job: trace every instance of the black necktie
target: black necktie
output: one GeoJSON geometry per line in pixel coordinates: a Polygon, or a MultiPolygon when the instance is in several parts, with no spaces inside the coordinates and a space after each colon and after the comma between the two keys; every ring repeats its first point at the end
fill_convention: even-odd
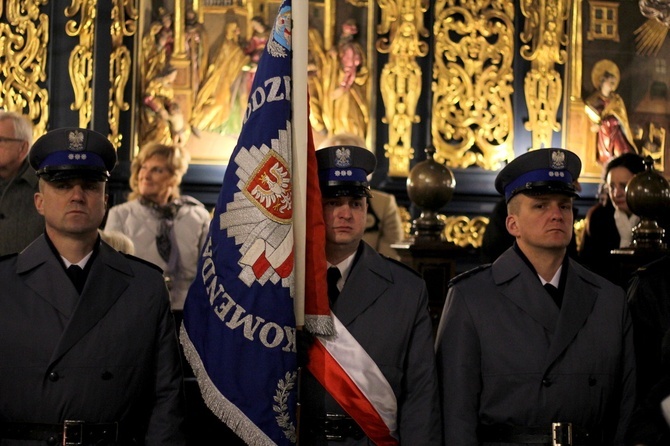
{"type": "Polygon", "coordinates": [[[330,267],[327,272],[328,294],[329,300],[332,306],[337,299],[339,295],[339,290],[337,287],[337,282],[341,277],[341,273],[338,267],[330,267]]]}
{"type": "Polygon", "coordinates": [[[83,289],[86,279],[83,269],[77,265],[73,264],[67,268],[66,272],[68,276],[71,280],[77,290],[80,294],[83,289]]]}
{"type": "Polygon", "coordinates": [[[545,283],[544,287],[552,298],[560,310],[561,307],[562,301],[562,296],[559,291],[556,287],[549,283],[545,283]]]}

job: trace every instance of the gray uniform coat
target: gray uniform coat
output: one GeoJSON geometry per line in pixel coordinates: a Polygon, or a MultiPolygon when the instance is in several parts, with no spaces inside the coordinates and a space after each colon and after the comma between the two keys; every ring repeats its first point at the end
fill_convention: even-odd
{"type": "MultiPolygon", "coordinates": [[[[160,270],[135,259],[127,258],[102,242],[80,297],[42,235],[20,254],[0,259],[0,421],[21,422],[60,423],[67,419],[91,422],[118,422],[137,439],[137,444],[156,445],[182,445],[181,369],[173,319],[169,311],[169,298],[160,270]]],[[[2,445],[31,443],[0,439],[2,445]]]]}
{"type": "MultiPolygon", "coordinates": [[[[342,323],[377,364],[394,391],[398,404],[397,426],[401,445],[440,445],[439,409],[436,374],[434,360],[432,327],[428,312],[428,298],[425,283],[416,273],[400,263],[382,257],[363,241],[360,256],[355,263],[335,304],[333,310],[342,323]]],[[[309,373],[305,372],[306,377],[301,392],[303,406],[302,414],[306,416],[323,414],[327,412],[344,414],[343,410],[309,373]]],[[[366,437],[361,440],[333,443],[339,445],[371,444],[366,437]]],[[[320,444],[309,440],[307,444],[320,444]]]]}
{"type": "Polygon", "coordinates": [[[437,363],[443,413],[443,426],[446,445],[470,446],[478,444],[476,431],[478,424],[505,424],[519,426],[549,426],[552,422],[571,422],[587,429],[600,428],[609,433],[607,444],[623,444],[623,435],[633,408],[635,371],[631,320],[622,289],[569,260],[563,303],[560,311],[542,286],[538,277],[511,247],[491,266],[455,279],[449,290],[437,337],[437,363]]]}

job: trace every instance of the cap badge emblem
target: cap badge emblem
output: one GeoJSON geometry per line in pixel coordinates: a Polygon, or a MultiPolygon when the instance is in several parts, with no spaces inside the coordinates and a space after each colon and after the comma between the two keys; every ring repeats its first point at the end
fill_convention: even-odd
{"type": "Polygon", "coordinates": [[[336,150],[336,154],[335,165],[340,168],[347,167],[351,166],[351,153],[350,149],[342,147],[336,150]]]}
{"type": "Polygon", "coordinates": [[[72,131],[68,133],[69,146],[69,150],[77,152],[84,150],[84,134],[80,131],[72,131]]]}
{"type": "Polygon", "coordinates": [[[566,167],[566,157],[564,152],[558,151],[553,151],[551,154],[551,166],[549,166],[553,169],[565,169],[566,167]]]}

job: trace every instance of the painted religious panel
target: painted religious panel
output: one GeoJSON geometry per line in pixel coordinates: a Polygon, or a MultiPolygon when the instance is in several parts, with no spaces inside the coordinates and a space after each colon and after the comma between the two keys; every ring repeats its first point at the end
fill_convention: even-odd
{"type": "MultiPolygon", "coordinates": [[[[206,0],[181,2],[145,0],[142,4],[140,18],[140,48],[138,59],[137,147],[141,147],[148,142],[155,141],[182,146],[188,150],[194,163],[226,164],[239,135],[256,66],[262,53],[280,2],[275,0],[206,0]]],[[[371,38],[368,32],[369,4],[348,0],[314,0],[309,2],[309,73],[308,77],[312,115],[316,143],[336,133],[353,133],[367,140],[370,134],[370,58],[371,38]]]]}
{"type": "Polygon", "coordinates": [[[670,8],[656,2],[652,5],[645,1],[605,1],[585,0],[576,3],[582,7],[573,8],[569,73],[566,104],[567,128],[565,134],[566,146],[578,153],[584,162],[582,180],[600,182],[604,165],[614,157],[629,152],[652,157],[658,170],[665,170],[670,132],[670,99],[668,70],[670,66],[670,44],[665,42],[670,16],[670,8]]]}

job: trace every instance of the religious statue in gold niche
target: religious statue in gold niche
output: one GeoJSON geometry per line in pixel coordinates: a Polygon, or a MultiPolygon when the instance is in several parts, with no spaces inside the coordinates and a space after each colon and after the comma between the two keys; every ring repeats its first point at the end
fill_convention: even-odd
{"type": "Polygon", "coordinates": [[[621,97],[616,91],[620,79],[619,68],[611,61],[604,59],[596,63],[592,71],[592,80],[596,91],[585,100],[585,109],[588,117],[593,123],[591,130],[597,134],[596,147],[596,160],[604,166],[610,160],[624,153],[638,153],[633,133],[630,127],[625,103],[621,97]]]}
{"type": "Polygon", "coordinates": [[[246,55],[249,56],[249,62],[243,69],[246,77],[247,89],[250,92],[258,63],[269,39],[270,34],[270,30],[261,16],[254,16],[251,20],[250,25],[253,31],[251,36],[244,46],[243,50],[246,55]]]}
{"type": "Polygon", "coordinates": [[[245,53],[240,41],[240,27],[236,21],[229,21],[224,28],[224,40],[221,44],[213,61],[209,66],[202,84],[199,89],[193,109],[191,121],[192,126],[200,130],[205,130],[223,134],[234,134],[239,133],[249,92],[249,83],[245,73],[248,69],[251,58],[245,53]]]}
{"type": "Polygon", "coordinates": [[[348,19],[341,25],[341,32],[337,44],[327,51],[323,51],[322,42],[315,30],[310,30],[310,56],[312,72],[310,78],[310,92],[318,90],[321,95],[316,113],[312,115],[312,121],[316,130],[329,136],[342,133],[353,134],[365,139],[367,135],[369,116],[369,110],[367,102],[367,87],[369,75],[364,48],[357,42],[358,28],[355,19],[348,19]]]}
{"type": "Polygon", "coordinates": [[[174,101],[174,92],[173,85],[178,71],[169,64],[163,71],[149,81],[143,95],[140,117],[140,128],[139,143],[140,147],[149,142],[154,142],[181,147],[185,145],[189,134],[183,113],[178,103],[174,101]]]}
{"type": "Polygon", "coordinates": [[[147,34],[142,38],[141,47],[142,62],[141,65],[142,90],[146,90],[146,84],[163,72],[170,63],[170,59],[174,49],[174,40],[172,15],[164,8],[160,7],[158,10],[157,19],[150,24],[147,34]]]}
{"type": "Polygon", "coordinates": [[[317,28],[311,27],[308,30],[308,56],[307,77],[309,97],[310,115],[309,119],[313,130],[322,135],[327,134],[322,109],[325,83],[322,77],[324,63],[327,58],[324,46],[323,38],[320,32],[317,28]]]}
{"type": "Polygon", "coordinates": [[[184,37],[186,53],[190,64],[192,94],[194,99],[197,95],[201,83],[206,73],[208,61],[208,56],[209,46],[207,33],[203,24],[198,21],[197,13],[191,7],[187,7],[185,14],[185,24],[184,37]]]}

